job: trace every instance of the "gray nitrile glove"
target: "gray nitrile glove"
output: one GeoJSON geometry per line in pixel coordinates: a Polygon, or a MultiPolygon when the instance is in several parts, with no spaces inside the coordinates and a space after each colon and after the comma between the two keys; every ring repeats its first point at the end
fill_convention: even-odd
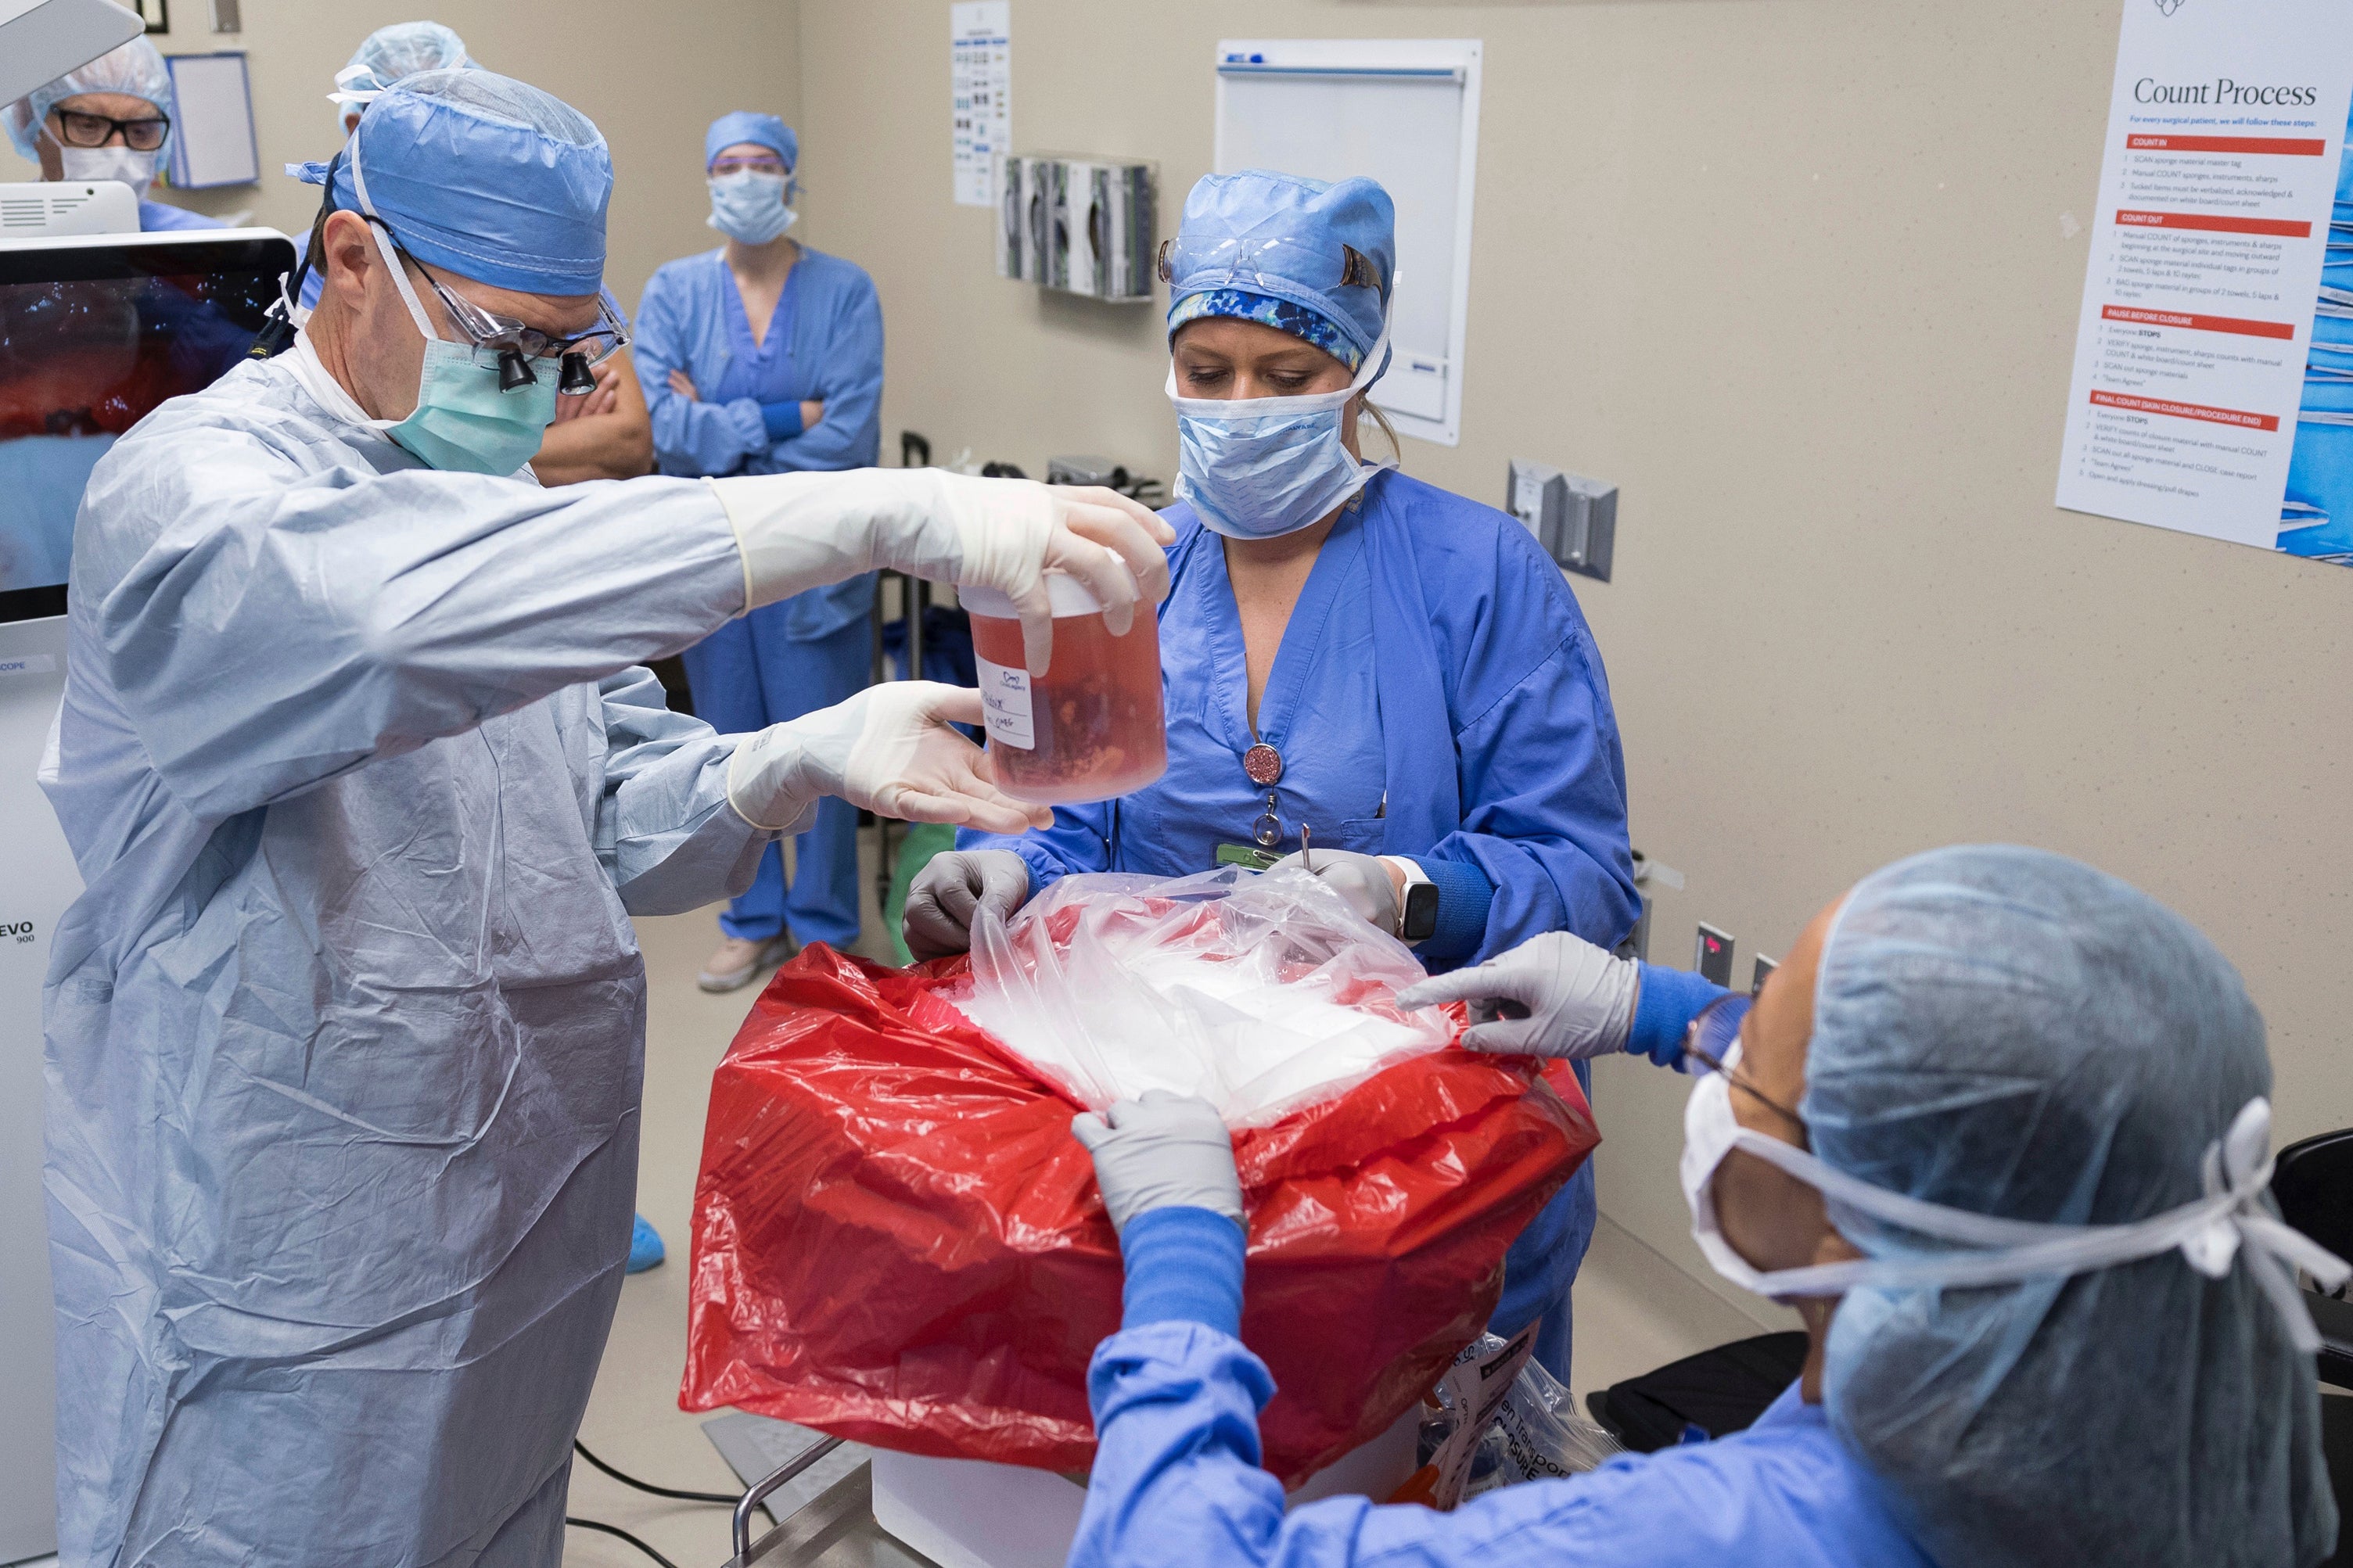
{"type": "Polygon", "coordinates": [[[1229,1134],[1216,1109],[1205,1100],[1153,1089],[1137,1100],[1116,1101],[1103,1113],[1084,1112],[1072,1119],[1071,1133],[1092,1154],[1105,1207],[1117,1232],[1139,1214],[1164,1207],[1188,1206],[1211,1210],[1244,1224],[1240,1189],[1229,1134]]]}
{"type": "Polygon", "coordinates": [[[1029,897],[1031,873],[1020,856],[1008,850],[983,849],[936,854],[917,872],[911,884],[902,916],[902,938],[916,959],[932,959],[969,950],[971,928],[983,908],[1008,921],[1029,897]]]}
{"type": "MultiPolygon", "coordinates": [[[[1382,857],[1354,852],[1315,849],[1312,873],[1341,895],[1364,921],[1388,935],[1398,936],[1401,915],[1394,879],[1382,857]]],[[[1271,869],[1304,869],[1300,853],[1282,858],[1271,869]]]]}
{"type": "Polygon", "coordinates": [[[1421,981],[1397,994],[1400,1007],[1414,1008],[1459,1000],[1471,1002],[1474,1026],[1461,1037],[1465,1047],[1501,1054],[1526,1054],[1563,1059],[1583,1059],[1625,1049],[1638,1000],[1640,966],[1634,960],[1620,959],[1568,932],[1542,933],[1480,965],[1421,981]],[[1495,1005],[1514,1004],[1525,1013],[1505,1018],[1495,1005]]]}

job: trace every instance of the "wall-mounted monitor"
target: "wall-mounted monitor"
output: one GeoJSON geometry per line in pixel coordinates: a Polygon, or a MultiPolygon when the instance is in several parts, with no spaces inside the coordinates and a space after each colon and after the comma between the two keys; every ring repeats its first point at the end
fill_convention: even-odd
{"type": "Polygon", "coordinates": [[[63,615],[76,510],[90,471],[120,436],[165,400],[206,387],[242,360],[294,259],[290,241],[269,231],[185,231],[174,233],[0,244],[0,624],[63,615]]]}

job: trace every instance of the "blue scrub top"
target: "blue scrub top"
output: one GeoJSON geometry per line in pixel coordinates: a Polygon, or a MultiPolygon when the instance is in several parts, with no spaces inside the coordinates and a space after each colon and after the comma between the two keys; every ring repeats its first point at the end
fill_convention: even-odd
{"type": "Polygon", "coordinates": [[[1747,1430],[1711,1442],[1613,1458],[1590,1474],[1497,1489],[1447,1515],[1419,1505],[1377,1506],[1362,1497],[1332,1498],[1286,1512],[1280,1483],[1261,1468],[1257,1415],[1274,1390],[1264,1364],[1239,1341],[1213,1327],[1173,1319],[1125,1329],[1097,1349],[1088,1380],[1099,1445],[1080,1527],[1069,1560],[1071,1568],[1250,1568],[1276,1563],[1318,1568],[1406,1563],[1426,1568],[1725,1568],[1727,1563],[1793,1568],[1936,1568],[1900,1523],[1887,1489],[1841,1443],[1820,1406],[1803,1403],[1794,1384],[1747,1430]]]}
{"type": "MultiPolygon", "coordinates": [[[[1494,891],[1482,926],[1455,952],[1425,956],[1433,970],[1482,960],[1543,931],[1565,929],[1608,948],[1630,932],[1639,909],[1628,842],[1623,756],[1599,650],[1562,575],[1514,519],[1392,470],[1376,476],[1326,539],[1285,630],[1260,707],[1258,735],[1282,752],[1285,771],[1275,792],[1284,853],[1297,849],[1300,824],[1311,826],[1316,845],[1475,868],[1494,891]]],[[[1163,778],[1115,802],[1056,809],[1054,826],[1013,837],[960,831],[960,847],[1011,849],[1029,862],[1034,891],[1071,872],[1112,869],[1169,877],[1212,868],[1220,844],[1247,844],[1269,795],[1245,776],[1241,758],[1251,743],[1243,638],[1220,541],[1181,502],[1164,514],[1177,530],[1159,635],[1170,763],[1163,778]]]]}
{"type": "MultiPolygon", "coordinates": [[[[765,342],[753,344],[742,301],[720,248],[666,263],[649,282],[634,325],[633,355],[651,417],[657,467],[662,474],[711,477],[871,467],[879,461],[883,340],[880,301],[870,276],[856,264],[805,247],[789,274],[765,342]],[[822,399],[826,413],[817,425],[786,439],[770,438],[761,404],[822,399]],[[702,396],[691,400],[671,391],[667,378],[672,369],[684,369],[702,396]]],[[[822,638],[871,614],[873,578],[866,574],[794,598],[786,616],[793,640],[822,638]]]]}
{"type": "Polygon", "coordinates": [[[142,197],[138,205],[142,232],[165,232],[225,228],[225,225],[219,220],[183,208],[142,197]]]}

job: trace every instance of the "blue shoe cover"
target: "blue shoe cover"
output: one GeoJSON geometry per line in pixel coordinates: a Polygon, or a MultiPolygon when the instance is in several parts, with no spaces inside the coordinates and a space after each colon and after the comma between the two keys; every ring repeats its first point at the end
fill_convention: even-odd
{"type": "Polygon", "coordinates": [[[663,1263],[666,1255],[664,1245],[653,1226],[641,1215],[635,1217],[627,1268],[628,1274],[638,1274],[663,1263]]]}

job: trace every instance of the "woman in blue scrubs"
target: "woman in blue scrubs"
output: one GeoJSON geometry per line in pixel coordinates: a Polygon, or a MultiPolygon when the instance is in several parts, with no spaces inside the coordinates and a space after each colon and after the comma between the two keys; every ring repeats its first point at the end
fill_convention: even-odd
{"type": "MultiPolygon", "coordinates": [[[[1746,1431],[1490,1492],[1451,1514],[1340,1497],[1291,1510],[1260,1460],[1256,1415],[1273,1392],[1266,1367],[1240,1342],[1245,1215],[1225,1128],[1205,1101],[1151,1098],[1077,1118],[1126,1261],[1123,1329],[1097,1349],[1088,1383],[1099,1440],[1072,1568],[1255,1568],[1259,1565],[1601,1568],[2057,1568],[2097,1562],[2163,1568],[2303,1568],[2328,1558],[2339,1527],[2322,1448],[2311,1321],[2289,1282],[2299,1266],[2331,1289],[2348,1267],[2277,1223],[2268,1201],[2270,1072],[2263,1022],[2229,963],[2178,914],[2093,868],[2032,849],[1973,845],[1922,854],[1875,873],[1816,918],[1756,1000],[1725,995],[1688,1020],[1697,1079],[1686,1116],[1683,1182],[1702,1250],[1734,1282],[1796,1307],[1812,1340],[1801,1377],[1746,1431]]],[[[1542,1049],[1628,1028],[1622,988],[1597,1011],[1587,987],[1555,994],[1552,1027],[1512,1047],[1542,1049]]]]}
{"type": "MultiPolygon", "coordinates": [[[[636,352],[660,473],[689,477],[871,467],[879,454],[883,327],[874,286],[863,268],[787,238],[797,138],[776,116],[737,110],[712,123],[704,142],[714,226],[727,237],[723,247],[665,264],[648,284],[636,323],[636,352]]],[[[870,683],[873,577],[869,574],[752,612],[684,653],[697,715],[723,727],[754,730],[842,701],[870,683]]],[[[752,887],[721,916],[723,941],[699,977],[704,990],[728,991],[748,984],[802,941],[850,945],[860,930],[854,807],[830,801],[819,807],[816,826],[795,838],[795,875],[787,890],[780,848],[771,846],[752,887]]]]}
{"type": "MultiPolygon", "coordinates": [[[[1388,365],[1387,321],[1395,256],[1391,199],[1367,178],[1335,184],[1253,170],[1197,184],[1163,268],[1170,284],[1171,384],[1181,443],[1171,595],[1160,614],[1170,765],[1163,779],[1119,801],[1057,811],[1054,827],[1014,838],[967,833],[920,873],[908,900],[905,939],[919,956],[963,949],[977,906],[1006,912],[1066,873],[1108,869],[1176,877],[1241,857],[1293,855],[1312,839],[1314,867],[1376,924],[1402,935],[1433,972],[1482,960],[1540,931],[1568,931],[1607,948],[1627,936],[1639,911],[1627,836],[1623,760],[1600,656],[1561,573],[1510,516],[1361,458],[1357,434],[1366,390],[1388,365]]],[[[1567,1375],[1569,1286],[1592,1232],[1595,1202],[1588,1167],[1538,1216],[1513,1250],[1495,1331],[1511,1335],[1541,1318],[1537,1355],[1567,1375]]]]}

